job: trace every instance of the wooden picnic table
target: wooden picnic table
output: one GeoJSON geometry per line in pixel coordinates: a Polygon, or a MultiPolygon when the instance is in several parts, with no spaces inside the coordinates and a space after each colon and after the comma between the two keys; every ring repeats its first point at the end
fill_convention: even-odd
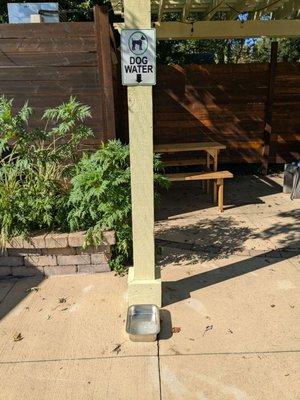
{"type": "MultiPolygon", "coordinates": [[[[209,141],[209,142],[174,143],[170,144],[162,144],[154,145],[154,152],[163,154],[167,153],[190,152],[188,151],[198,152],[202,151],[206,152],[206,163],[207,173],[186,173],[168,174],[169,179],[173,181],[184,180],[201,180],[203,185],[206,185],[206,190],[209,194],[209,181],[210,179],[214,181],[213,190],[213,201],[216,202],[218,193],[218,185],[219,187],[219,206],[221,211],[223,211],[223,182],[224,178],[231,178],[232,174],[228,171],[222,171],[218,172],[218,156],[221,149],[226,149],[226,146],[218,142],[209,141]]],[[[174,160],[170,163],[166,162],[166,166],[185,165],[195,165],[200,164],[200,159],[188,158],[184,160],[174,160]]]]}
{"type": "MultiPolygon", "coordinates": [[[[226,146],[218,142],[209,141],[209,142],[182,143],[162,144],[154,145],[154,153],[173,153],[193,151],[203,151],[207,153],[206,163],[206,167],[210,170],[211,161],[211,157],[213,162],[213,171],[218,171],[218,156],[221,149],[226,149],[226,146]]],[[[180,165],[184,165],[181,162],[180,165]]]]}

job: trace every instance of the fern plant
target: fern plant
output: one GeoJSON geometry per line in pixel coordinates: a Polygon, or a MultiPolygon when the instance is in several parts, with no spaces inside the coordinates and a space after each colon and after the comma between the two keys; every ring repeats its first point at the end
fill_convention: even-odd
{"type": "MultiPolygon", "coordinates": [[[[13,113],[13,101],[0,97],[0,239],[4,247],[7,240],[16,235],[26,236],[39,230],[87,230],[86,244],[101,244],[103,230],[112,229],[116,232],[116,244],[113,249],[111,265],[117,272],[122,272],[132,256],[131,202],[129,148],[118,141],[111,141],[102,145],[100,149],[92,154],[83,154],[80,159],[79,147],[83,140],[93,134],[85,124],[85,120],[90,117],[89,107],[82,105],[73,96],[67,102],[57,107],[46,110],[43,116],[45,123],[44,129],[30,129],[30,118],[35,111],[26,103],[19,112],[13,113]]],[[[154,156],[154,183],[156,189],[169,186],[169,182],[163,174],[162,164],[158,156],[154,156]]],[[[159,198],[155,190],[155,199],[159,198]]]]}
{"type": "Polygon", "coordinates": [[[35,111],[26,104],[15,114],[13,108],[13,100],[8,100],[4,97],[0,97],[0,222],[2,247],[11,236],[20,235],[25,236],[37,230],[52,229],[67,229],[66,218],[69,187],[69,181],[74,171],[74,166],[78,159],[79,155],[78,149],[82,141],[93,133],[84,123],[86,118],[91,117],[89,108],[81,104],[73,97],[59,107],[46,110],[42,118],[45,122],[44,128],[30,130],[30,118],[35,111]]]}
{"type": "MultiPolygon", "coordinates": [[[[100,244],[102,239],[101,234],[103,230],[112,229],[116,232],[116,244],[113,250],[113,255],[111,263],[112,268],[118,272],[122,272],[126,263],[131,259],[132,255],[131,199],[130,184],[130,171],[129,150],[128,146],[122,145],[120,141],[110,141],[102,146],[98,151],[90,155],[85,154],[76,167],[76,172],[71,182],[72,184],[69,199],[69,203],[70,211],[68,216],[68,220],[71,230],[76,230],[80,229],[87,230],[86,244],[100,244]]],[[[169,187],[169,182],[162,173],[162,165],[158,156],[154,156],[154,183],[156,188],[169,187]]]]}

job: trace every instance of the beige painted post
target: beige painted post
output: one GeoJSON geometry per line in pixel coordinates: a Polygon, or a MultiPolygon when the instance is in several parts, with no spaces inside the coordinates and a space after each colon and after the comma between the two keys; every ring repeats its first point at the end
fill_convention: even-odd
{"type": "Polygon", "coordinates": [[[41,14],[31,14],[30,17],[30,22],[33,23],[41,23],[43,22],[43,18],[41,14]]]}
{"type": "MultiPolygon", "coordinates": [[[[153,176],[153,122],[152,99],[152,86],[134,86],[128,88],[128,105],[129,127],[131,174],[132,210],[133,238],[133,249],[134,267],[130,268],[128,280],[128,299],[129,305],[136,304],[155,304],[161,307],[161,289],[160,270],[155,268],[154,241],[154,199],[153,176]]],[[[146,29],[151,27],[151,13],[150,0],[124,0],[124,16],[126,28],[146,29]]]]}

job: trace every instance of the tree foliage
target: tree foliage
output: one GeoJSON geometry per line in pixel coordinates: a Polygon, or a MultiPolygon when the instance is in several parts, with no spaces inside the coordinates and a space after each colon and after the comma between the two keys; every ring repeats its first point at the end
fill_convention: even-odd
{"type": "MultiPolygon", "coordinates": [[[[157,48],[158,62],[165,64],[174,64],[185,65],[194,63],[199,64],[203,64],[218,63],[222,64],[227,63],[261,63],[270,61],[271,42],[276,39],[266,38],[258,38],[256,39],[234,39],[212,40],[181,40],[159,41],[157,48]]],[[[296,62],[300,60],[300,39],[281,38],[283,39],[277,39],[279,44],[278,49],[278,62],[296,62]]]]}

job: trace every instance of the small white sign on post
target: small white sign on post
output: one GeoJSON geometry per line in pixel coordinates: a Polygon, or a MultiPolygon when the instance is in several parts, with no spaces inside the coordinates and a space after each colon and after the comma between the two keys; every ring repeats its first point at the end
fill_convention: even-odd
{"type": "Polygon", "coordinates": [[[137,85],[141,86],[146,85],[156,85],[156,33],[155,29],[123,29],[121,32],[121,57],[122,79],[122,85],[131,86],[137,85]]]}

